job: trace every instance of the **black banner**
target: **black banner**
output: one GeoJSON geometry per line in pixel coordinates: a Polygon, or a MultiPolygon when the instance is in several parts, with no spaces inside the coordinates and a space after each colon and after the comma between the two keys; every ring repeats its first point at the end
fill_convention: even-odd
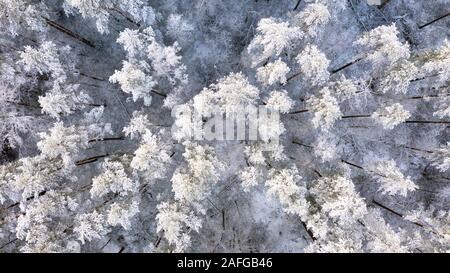
{"type": "Polygon", "coordinates": [[[62,272],[68,271],[84,273],[86,271],[100,270],[102,272],[116,271],[127,272],[260,272],[298,272],[314,270],[346,270],[352,269],[360,271],[367,270],[383,272],[389,269],[395,269],[395,265],[404,272],[408,268],[416,268],[428,265],[438,265],[440,263],[425,261],[429,258],[437,258],[443,262],[447,262],[449,255],[447,254],[327,254],[251,254],[247,254],[69,254],[0,254],[0,265],[5,268],[10,263],[14,268],[19,269],[24,266],[32,270],[36,267],[49,271],[62,272]]]}

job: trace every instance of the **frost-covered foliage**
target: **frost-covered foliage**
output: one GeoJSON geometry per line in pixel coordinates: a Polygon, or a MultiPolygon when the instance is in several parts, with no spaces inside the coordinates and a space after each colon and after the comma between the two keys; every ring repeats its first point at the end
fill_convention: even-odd
{"type": "Polygon", "coordinates": [[[283,51],[287,47],[297,39],[301,38],[302,34],[300,28],[294,26],[290,26],[288,22],[282,22],[274,18],[264,18],[259,21],[257,28],[257,34],[248,47],[248,52],[252,57],[252,65],[255,66],[262,61],[273,56],[279,56],[283,51]]]}
{"type": "Polygon", "coordinates": [[[0,252],[401,252],[450,252],[448,186],[450,163],[449,121],[450,44],[446,30],[448,1],[384,1],[383,5],[371,6],[365,1],[330,0],[270,1],[210,0],[206,1],[145,0],[0,0],[0,150],[0,252]],[[246,128],[245,137],[227,133],[239,128],[246,128]],[[263,109],[280,118],[264,120],[263,109]],[[220,135],[220,126],[226,127],[226,134],[220,135]]]}
{"type": "Polygon", "coordinates": [[[329,73],[327,70],[330,62],[327,58],[325,54],[320,51],[315,45],[307,45],[303,50],[296,58],[296,60],[300,67],[300,70],[307,81],[308,81],[313,85],[319,85],[324,82],[329,78],[329,73]]]}
{"type": "Polygon", "coordinates": [[[114,73],[109,80],[113,83],[119,83],[123,92],[132,94],[133,100],[136,101],[142,97],[146,106],[151,105],[153,88],[158,85],[158,87],[165,87],[160,81],[168,80],[172,87],[178,83],[183,84],[187,79],[185,72],[185,67],[181,62],[181,56],[176,55],[181,49],[176,41],[172,46],[165,46],[157,41],[156,34],[152,27],[148,27],[141,31],[137,30],[126,29],[120,33],[117,42],[123,46],[128,56],[128,60],[124,61],[121,70],[114,73]]]}
{"type": "Polygon", "coordinates": [[[259,81],[266,85],[271,85],[275,83],[280,82],[281,84],[285,84],[287,80],[286,75],[290,72],[290,68],[282,61],[279,59],[273,63],[269,63],[264,66],[257,69],[257,76],[259,81]]]}
{"type": "Polygon", "coordinates": [[[384,161],[376,162],[372,168],[375,176],[380,184],[380,191],[384,194],[394,195],[399,194],[397,195],[407,196],[408,192],[416,190],[418,188],[415,183],[411,181],[409,177],[404,177],[404,176],[397,167],[395,162],[392,160],[384,161]]]}
{"type": "Polygon", "coordinates": [[[65,0],[63,7],[65,12],[69,15],[75,15],[75,12],[79,12],[83,18],[93,19],[99,32],[103,34],[109,34],[109,29],[108,24],[111,13],[115,13],[119,14],[127,19],[133,20],[133,23],[137,24],[142,23],[146,25],[150,25],[154,23],[155,19],[155,14],[153,10],[150,6],[145,5],[145,1],[141,0],[69,0],[65,0]],[[130,19],[129,16],[133,19],[130,19]]]}
{"type": "Polygon", "coordinates": [[[305,199],[306,190],[305,186],[300,183],[302,178],[299,174],[297,168],[293,167],[294,168],[288,168],[277,170],[272,170],[269,174],[268,180],[266,181],[267,191],[268,195],[278,198],[287,213],[295,214],[301,216],[305,215],[307,212],[307,208],[308,206],[305,199]]]}
{"type": "Polygon", "coordinates": [[[288,113],[293,106],[294,105],[294,101],[289,97],[287,92],[283,90],[281,91],[271,91],[270,96],[267,100],[266,106],[271,109],[276,110],[283,114],[288,113]]]}
{"type": "Polygon", "coordinates": [[[0,21],[3,29],[9,32],[12,36],[17,36],[22,31],[26,30],[26,28],[30,28],[35,31],[44,31],[45,27],[44,21],[42,17],[46,17],[46,7],[44,3],[40,3],[40,1],[24,0],[0,0],[0,21]]]}
{"type": "Polygon", "coordinates": [[[322,26],[328,23],[331,16],[328,9],[324,4],[318,3],[313,3],[306,6],[305,9],[300,12],[295,16],[295,20],[296,24],[310,36],[316,36],[318,32],[322,26]]]}
{"type": "Polygon", "coordinates": [[[359,39],[354,43],[368,50],[368,52],[364,54],[367,59],[373,63],[375,67],[379,68],[383,65],[389,66],[395,63],[399,60],[410,57],[409,45],[400,41],[398,37],[399,33],[395,24],[387,26],[380,26],[366,33],[359,39]]]}
{"type": "Polygon", "coordinates": [[[41,75],[45,74],[49,74],[58,81],[65,81],[66,77],[66,71],[60,58],[60,53],[58,52],[63,52],[63,54],[68,54],[70,47],[66,47],[58,48],[52,41],[47,41],[42,44],[38,49],[33,48],[30,46],[26,46],[23,52],[20,53],[20,58],[22,59],[18,62],[23,65],[26,72],[36,73],[41,75]]]}
{"type": "Polygon", "coordinates": [[[319,94],[308,99],[307,103],[313,113],[312,123],[315,128],[322,128],[326,130],[330,129],[333,125],[335,121],[341,117],[341,113],[337,99],[332,95],[330,90],[325,87],[324,89],[320,90],[319,94]]]}
{"type": "Polygon", "coordinates": [[[385,128],[389,130],[402,123],[410,117],[412,115],[408,112],[410,111],[405,110],[403,106],[398,103],[396,103],[391,105],[383,107],[379,109],[372,114],[372,117],[385,128]]]}

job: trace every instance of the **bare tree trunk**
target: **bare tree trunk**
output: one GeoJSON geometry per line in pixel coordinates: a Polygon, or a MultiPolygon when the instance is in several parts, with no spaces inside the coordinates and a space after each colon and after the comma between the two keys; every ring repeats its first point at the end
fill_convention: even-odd
{"type": "Polygon", "coordinates": [[[95,48],[95,46],[93,43],[74,32],[55,22],[45,17],[42,17],[46,22],[48,25],[56,29],[73,38],[93,48],[95,48]]]}
{"type": "Polygon", "coordinates": [[[293,11],[297,10],[297,9],[299,6],[301,2],[301,0],[298,0],[293,10],[293,11]]]}
{"type": "Polygon", "coordinates": [[[372,116],[370,115],[348,115],[346,116],[341,116],[342,119],[355,118],[369,118],[372,116]]]}
{"type": "Polygon", "coordinates": [[[92,139],[88,141],[88,143],[99,142],[107,141],[120,140],[124,140],[124,136],[119,136],[121,137],[112,137],[106,138],[96,139],[92,139]]]}
{"type": "Polygon", "coordinates": [[[450,121],[436,121],[420,120],[408,120],[404,122],[406,123],[410,123],[425,124],[450,124],[450,121]]]}
{"type": "Polygon", "coordinates": [[[300,75],[302,73],[300,72],[297,73],[287,78],[287,82],[289,82],[300,75]]]}
{"type": "Polygon", "coordinates": [[[98,159],[108,157],[106,156],[110,156],[107,154],[103,154],[105,155],[100,155],[84,159],[77,161],[75,163],[76,166],[84,165],[89,163],[96,162],[98,159]]]}
{"type": "Polygon", "coordinates": [[[298,110],[293,112],[289,112],[289,114],[293,114],[304,113],[310,111],[308,109],[304,109],[302,110],[298,110]]]}
{"type": "Polygon", "coordinates": [[[151,92],[156,95],[166,98],[167,96],[168,95],[164,94],[152,89],[151,92]]]}
{"type": "Polygon", "coordinates": [[[95,76],[88,75],[82,72],[79,72],[80,75],[86,77],[90,78],[94,80],[100,81],[104,81],[106,80],[95,76]]]}
{"type": "Polygon", "coordinates": [[[433,20],[418,27],[420,29],[421,29],[434,23],[440,20],[445,18],[450,15],[450,12],[447,13],[433,20]]]}
{"type": "Polygon", "coordinates": [[[307,145],[299,142],[295,140],[293,140],[292,143],[297,145],[302,146],[309,148],[315,148],[313,146],[307,145]]]}
{"type": "Polygon", "coordinates": [[[340,67],[331,71],[332,74],[336,73],[354,64],[355,64],[363,59],[362,57],[360,58],[358,58],[355,60],[340,67]]]}

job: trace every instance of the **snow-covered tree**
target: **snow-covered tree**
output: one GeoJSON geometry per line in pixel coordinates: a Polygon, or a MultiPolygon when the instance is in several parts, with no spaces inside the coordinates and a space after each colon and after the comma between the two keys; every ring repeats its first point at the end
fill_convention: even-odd
{"type": "Polygon", "coordinates": [[[318,31],[325,25],[329,22],[331,16],[328,10],[327,6],[321,3],[313,3],[308,5],[300,12],[295,16],[295,23],[305,32],[309,35],[313,37],[317,35],[318,31]]]}
{"type": "MultiPolygon", "coordinates": [[[[101,165],[102,173],[98,176],[94,177],[92,180],[92,187],[90,192],[93,197],[102,197],[111,192],[124,196],[130,194],[138,190],[138,182],[130,178],[126,172],[124,165],[120,160],[113,161],[108,159],[101,165]]],[[[126,161],[125,157],[122,161],[126,161]]]]}
{"type": "Polygon", "coordinates": [[[319,85],[327,81],[330,75],[328,71],[328,67],[330,62],[327,58],[325,54],[320,51],[315,45],[307,45],[303,50],[296,58],[296,60],[300,67],[300,71],[307,81],[308,81],[313,85],[319,85]]]}
{"type": "Polygon", "coordinates": [[[176,41],[172,46],[166,46],[157,40],[156,34],[152,27],[148,27],[140,31],[127,29],[120,33],[117,42],[122,45],[128,54],[128,60],[124,61],[121,71],[116,70],[109,80],[113,83],[119,83],[124,92],[132,94],[134,102],[142,97],[146,106],[150,105],[152,97],[153,88],[166,80],[169,82],[172,87],[178,84],[185,84],[187,81],[186,67],[181,63],[181,56],[177,55],[181,49],[176,41]]]}
{"type": "Polygon", "coordinates": [[[301,217],[308,214],[308,205],[305,198],[306,192],[307,191],[301,176],[300,176],[296,167],[274,170],[270,171],[268,180],[266,182],[267,192],[269,196],[273,196],[277,198],[283,206],[286,212],[288,213],[297,215],[301,217]]]}
{"type": "Polygon", "coordinates": [[[181,202],[194,203],[200,202],[206,196],[207,196],[212,187],[219,181],[220,173],[224,167],[222,163],[218,160],[214,151],[212,148],[206,145],[200,145],[190,142],[192,143],[185,143],[185,151],[182,155],[186,161],[186,166],[177,169],[171,179],[172,183],[172,190],[175,194],[175,198],[181,202]]]}
{"type": "Polygon", "coordinates": [[[383,93],[391,92],[394,93],[399,93],[406,94],[411,81],[417,78],[418,72],[418,68],[412,63],[408,61],[402,61],[395,65],[389,70],[386,73],[380,80],[379,85],[379,90],[383,93]]]}
{"type": "Polygon", "coordinates": [[[73,114],[75,110],[79,109],[83,109],[91,102],[91,98],[83,90],[79,91],[79,85],[68,85],[60,86],[63,84],[55,84],[52,89],[43,96],[40,96],[38,100],[43,112],[59,120],[60,116],[73,114]]]}
{"type": "Polygon", "coordinates": [[[36,49],[29,46],[25,47],[24,51],[20,52],[20,59],[19,64],[23,64],[25,71],[42,75],[45,74],[49,74],[58,82],[64,82],[66,79],[67,68],[63,62],[65,59],[65,55],[68,55],[71,47],[67,46],[60,48],[57,47],[56,44],[50,41],[47,41],[42,44],[36,49]]]}
{"type": "Polygon", "coordinates": [[[133,217],[138,213],[139,213],[139,203],[135,201],[130,204],[122,204],[116,203],[112,204],[110,208],[108,213],[107,220],[108,224],[112,226],[116,226],[120,225],[121,226],[126,230],[130,230],[132,226],[131,222],[133,217]]]}
{"type": "Polygon", "coordinates": [[[221,111],[225,113],[229,112],[233,112],[237,110],[241,110],[247,106],[256,105],[260,93],[258,89],[250,83],[248,79],[241,73],[232,73],[227,76],[219,80],[218,83],[212,85],[208,88],[203,89],[193,100],[193,105],[196,111],[206,116],[210,116],[214,107],[219,107],[221,111]]]}
{"type": "Polygon", "coordinates": [[[446,118],[450,117],[450,96],[448,96],[447,92],[444,91],[439,93],[438,95],[438,99],[436,103],[435,104],[436,111],[433,114],[433,116],[436,116],[440,118],[446,118]]]}
{"type": "Polygon", "coordinates": [[[442,46],[434,50],[427,50],[418,54],[416,58],[416,62],[420,65],[420,73],[423,77],[435,75],[439,75],[442,80],[445,81],[449,79],[450,73],[450,43],[447,39],[443,42],[442,46]]]}
{"type": "Polygon", "coordinates": [[[390,66],[402,59],[406,59],[410,57],[409,45],[400,41],[398,37],[399,33],[395,24],[392,24],[388,26],[380,26],[366,33],[354,43],[370,51],[364,55],[370,61],[371,61],[376,68],[380,68],[384,65],[390,66]]]}
{"type": "Polygon", "coordinates": [[[158,213],[156,217],[157,221],[157,232],[164,232],[164,236],[170,244],[175,245],[175,251],[180,252],[185,251],[191,242],[191,237],[188,230],[199,231],[201,227],[201,221],[192,211],[188,211],[186,207],[175,203],[164,202],[158,205],[158,213]]]}
{"type": "Polygon", "coordinates": [[[124,13],[128,13],[135,22],[133,23],[142,23],[146,25],[150,25],[154,23],[155,19],[155,14],[153,10],[150,6],[147,6],[143,0],[102,0],[104,1],[96,0],[65,0],[63,7],[66,14],[73,15],[77,12],[81,14],[83,18],[88,18],[95,21],[98,31],[103,34],[109,34],[109,29],[108,24],[112,11],[126,17],[128,20],[128,16],[124,13]]]}
{"type": "Polygon", "coordinates": [[[266,106],[271,109],[279,111],[281,113],[288,113],[293,106],[294,105],[294,101],[288,96],[288,93],[284,90],[280,90],[282,91],[272,91],[270,94],[269,98],[267,99],[266,106]]]}
{"type": "Polygon", "coordinates": [[[367,209],[364,201],[355,190],[353,183],[348,177],[340,175],[336,175],[332,176],[327,176],[319,178],[314,184],[311,190],[311,193],[314,197],[316,202],[320,203],[321,211],[337,221],[344,226],[353,225],[357,220],[362,219],[367,212],[367,209]]]}
{"type": "Polygon", "coordinates": [[[380,190],[383,194],[396,195],[400,195],[405,197],[410,192],[415,191],[418,187],[414,182],[410,180],[410,177],[406,177],[401,173],[396,164],[392,159],[387,161],[380,161],[375,163],[371,168],[374,174],[380,185],[380,190]]]}
{"type": "Polygon", "coordinates": [[[356,93],[358,91],[358,87],[356,86],[355,82],[350,79],[348,79],[344,76],[342,76],[339,80],[331,83],[331,89],[336,93],[336,97],[340,99],[341,101],[344,100],[352,98],[356,93]]]}
{"type": "Polygon", "coordinates": [[[331,136],[327,134],[323,134],[318,137],[314,145],[314,155],[321,159],[324,162],[330,161],[336,158],[337,157],[336,142],[331,136]]]}
{"type": "Polygon", "coordinates": [[[17,36],[20,32],[29,28],[36,31],[45,31],[45,22],[42,17],[46,16],[46,8],[45,4],[41,2],[35,3],[31,0],[0,0],[0,23],[5,30],[9,32],[13,36],[17,36]]]}
{"type": "Polygon", "coordinates": [[[63,122],[59,121],[52,127],[48,133],[44,132],[39,134],[42,140],[37,143],[38,148],[42,153],[42,155],[50,159],[54,159],[61,157],[65,165],[68,166],[72,161],[79,151],[88,147],[89,135],[89,131],[82,127],[78,127],[78,128],[73,125],[68,127],[65,127],[63,122]]]}
{"type": "Polygon", "coordinates": [[[252,188],[259,184],[259,183],[261,179],[261,172],[258,168],[253,166],[249,166],[249,167],[244,168],[240,174],[239,175],[242,182],[241,184],[243,188],[244,191],[249,192],[250,192],[252,188]]]}
{"type": "Polygon", "coordinates": [[[148,129],[142,137],[141,143],[137,150],[134,152],[134,156],[131,161],[130,166],[133,169],[141,173],[144,178],[149,181],[156,179],[163,178],[165,175],[165,169],[167,164],[170,160],[170,156],[168,153],[168,148],[158,136],[153,134],[149,131],[148,129]]]}
{"type": "Polygon", "coordinates": [[[408,213],[404,218],[408,220],[418,224],[422,225],[424,233],[430,238],[419,246],[420,247],[426,246],[427,247],[426,251],[439,252],[445,252],[450,249],[449,244],[450,240],[449,227],[450,213],[445,210],[439,210],[431,206],[427,209],[421,204],[417,209],[408,213]]]}
{"type": "Polygon", "coordinates": [[[379,210],[374,209],[370,209],[368,213],[364,216],[363,222],[368,230],[368,244],[367,248],[371,251],[377,253],[401,253],[410,252],[410,250],[407,243],[407,239],[405,235],[403,230],[395,231],[384,219],[379,210]]]}
{"type": "Polygon", "coordinates": [[[290,72],[290,68],[280,59],[279,59],[274,62],[270,63],[269,63],[257,69],[257,77],[259,81],[266,85],[271,85],[275,83],[280,82],[281,84],[285,84],[287,80],[286,75],[290,72]]]}
{"type": "Polygon", "coordinates": [[[406,120],[411,116],[410,112],[405,109],[402,105],[398,103],[394,103],[394,104],[382,107],[373,113],[372,117],[376,122],[381,124],[385,129],[391,130],[396,126],[402,123],[406,120]]]}
{"type": "Polygon", "coordinates": [[[194,30],[194,26],[189,23],[181,14],[170,14],[167,20],[167,31],[169,36],[174,39],[178,41],[187,42],[189,38],[189,36],[193,34],[194,30]]]}
{"type": "Polygon", "coordinates": [[[95,239],[100,239],[109,232],[106,222],[105,216],[97,211],[93,211],[93,212],[76,215],[74,231],[77,235],[78,233],[78,238],[83,245],[87,241],[91,241],[95,239]]]}
{"type": "Polygon", "coordinates": [[[141,62],[134,64],[127,61],[124,61],[122,69],[119,71],[116,70],[114,74],[110,78],[110,82],[115,83],[119,83],[122,90],[126,93],[132,94],[133,100],[134,102],[142,98],[144,102],[144,105],[148,106],[151,104],[152,98],[151,92],[153,88],[157,83],[150,74],[148,75],[150,69],[147,63],[141,62]]]}
{"type": "Polygon", "coordinates": [[[11,185],[14,191],[18,193],[21,199],[24,200],[32,196],[37,197],[42,192],[56,185],[61,176],[57,172],[63,165],[57,160],[49,160],[42,156],[37,156],[35,157],[27,157],[20,159],[19,164],[14,171],[13,179],[11,180],[11,185]]]}
{"type": "Polygon", "coordinates": [[[443,172],[447,171],[450,167],[450,142],[445,143],[447,144],[441,146],[437,151],[432,154],[433,159],[433,163],[432,163],[439,171],[443,172]]]}
{"type": "Polygon", "coordinates": [[[321,128],[327,130],[331,128],[336,120],[340,119],[341,113],[338,102],[334,96],[332,96],[331,91],[326,87],[321,90],[317,96],[313,96],[308,99],[307,103],[309,107],[313,113],[312,125],[316,128],[321,128]]]}
{"type": "Polygon", "coordinates": [[[249,45],[247,51],[251,56],[253,68],[254,67],[264,60],[273,56],[275,57],[280,55],[283,51],[286,48],[302,36],[301,28],[290,26],[288,22],[283,22],[274,18],[264,18],[259,21],[257,29],[257,35],[253,39],[249,45]]]}

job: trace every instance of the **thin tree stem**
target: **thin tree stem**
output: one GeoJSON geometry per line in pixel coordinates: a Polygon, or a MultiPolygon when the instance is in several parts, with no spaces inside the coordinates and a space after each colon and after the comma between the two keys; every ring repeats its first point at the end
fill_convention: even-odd
{"type": "Polygon", "coordinates": [[[88,143],[99,142],[107,141],[120,140],[124,140],[124,136],[119,136],[121,137],[110,137],[98,139],[92,139],[88,141],[88,143]]]}
{"type": "Polygon", "coordinates": [[[315,148],[313,146],[307,145],[299,142],[295,140],[293,140],[292,143],[297,145],[302,146],[309,148],[315,148]]]}
{"type": "Polygon", "coordinates": [[[88,75],[82,72],[79,72],[80,75],[86,77],[99,81],[105,81],[105,79],[99,78],[95,76],[88,75]]]}
{"type": "Polygon", "coordinates": [[[301,75],[301,72],[299,72],[287,78],[286,82],[289,82],[300,75],[301,75]]]}
{"type": "Polygon", "coordinates": [[[293,10],[293,11],[297,10],[297,9],[299,6],[301,2],[301,0],[298,0],[293,10]]]}
{"type": "Polygon", "coordinates": [[[360,58],[359,58],[344,65],[338,68],[331,71],[332,74],[334,74],[345,69],[346,68],[352,65],[357,63],[363,59],[362,57],[360,58]]]}
{"type": "Polygon", "coordinates": [[[293,114],[304,113],[310,111],[307,109],[301,109],[303,110],[292,111],[294,112],[289,112],[289,114],[293,114]]]}
{"type": "Polygon", "coordinates": [[[450,12],[447,13],[433,20],[418,27],[420,29],[421,29],[430,25],[440,20],[445,18],[450,15],[450,12]]]}
{"type": "Polygon", "coordinates": [[[349,165],[357,168],[365,170],[364,169],[364,167],[351,163],[343,159],[341,159],[341,163],[342,162],[349,165]]]}
{"type": "Polygon", "coordinates": [[[94,162],[96,162],[98,159],[107,157],[110,155],[108,154],[103,154],[105,155],[100,155],[92,157],[91,157],[77,161],[75,163],[76,166],[78,166],[94,162]]]}
{"type": "Polygon", "coordinates": [[[372,116],[370,115],[347,115],[345,116],[341,116],[342,119],[355,118],[369,118],[372,116]]]}
{"type": "Polygon", "coordinates": [[[164,94],[152,89],[151,92],[159,96],[166,98],[167,96],[168,95],[164,94]]]}
{"type": "Polygon", "coordinates": [[[48,18],[44,17],[42,17],[46,22],[49,26],[50,26],[79,41],[93,48],[95,48],[95,45],[90,41],[84,38],[78,34],[53,21],[48,18]]]}
{"type": "Polygon", "coordinates": [[[420,120],[408,120],[406,121],[405,122],[405,123],[409,123],[424,124],[450,124],[450,121],[436,121],[420,120]]]}

